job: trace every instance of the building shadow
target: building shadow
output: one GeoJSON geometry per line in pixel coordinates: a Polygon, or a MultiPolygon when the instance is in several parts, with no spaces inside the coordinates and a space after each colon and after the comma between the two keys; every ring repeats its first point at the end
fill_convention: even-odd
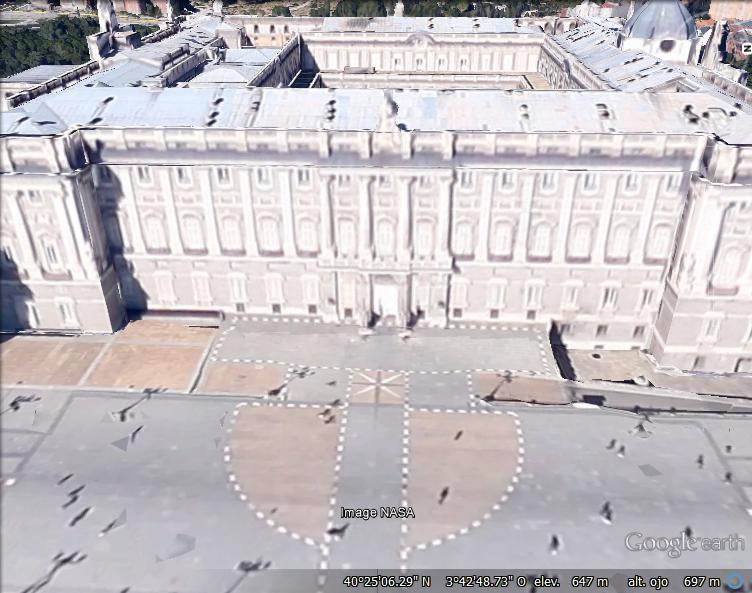
{"type": "Polygon", "coordinates": [[[116,279],[119,295],[125,314],[124,325],[130,321],[141,319],[149,307],[150,296],[139,281],[132,259],[128,256],[133,253],[132,238],[140,221],[130,219],[123,205],[126,197],[120,180],[115,171],[106,165],[96,164],[102,160],[101,145],[96,145],[92,151],[89,147],[89,157],[98,170],[100,183],[96,190],[99,209],[102,218],[109,256],[116,279]],[[122,221],[125,221],[128,228],[124,228],[122,221]]]}
{"type": "Polygon", "coordinates": [[[577,376],[573,366],[566,346],[563,341],[559,326],[556,322],[552,322],[549,332],[549,339],[551,346],[553,355],[559,369],[561,376],[572,381],[577,381],[577,376]]]}
{"type": "Polygon", "coordinates": [[[34,314],[33,303],[34,297],[33,292],[25,283],[27,276],[25,271],[21,269],[15,261],[10,258],[5,250],[0,255],[0,297],[2,304],[0,312],[0,331],[5,332],[0,340],[4,342],[12,337],[16,333],[33,328],[37,325],[35,320],[31,318],[34,314]]]}

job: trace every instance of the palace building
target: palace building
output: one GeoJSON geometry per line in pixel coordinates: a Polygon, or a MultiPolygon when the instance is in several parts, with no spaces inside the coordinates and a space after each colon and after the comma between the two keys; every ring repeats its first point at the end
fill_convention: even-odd
{"type": "Polygon", "coordinates": [[[170,20],[162,30],[143,39],[118,23],[112,8],[100,0],[101,32],[89,39],[93,60],[41,81],[19,74],[5,104],[0,131],[2,276],[2,323],[5,331],[113,332],[140,312],[313,317],[332,323],[446,326],[452,322],[553,324],[567,345],[580,348],[647,349],[661,365],[704,371],[752,371],[752,91],[698,65],[698,34],[678,0],[673,12],[664,7],[658,32],[639,19],[654,16],[649,1],[622,28],[598,19],[366,18],[267,18],[223,15],[220,2],[211,13],[170,20]]]}

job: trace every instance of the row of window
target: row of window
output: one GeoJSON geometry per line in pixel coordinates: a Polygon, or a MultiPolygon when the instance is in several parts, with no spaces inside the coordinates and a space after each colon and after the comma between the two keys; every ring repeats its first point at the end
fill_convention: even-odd
{"type": "MultiPolygon", "coordinates": [[[[218,185],[228,187],[232,185],[232,174],[230,168],[221,166],[212,168],[214,177],[218,185]]],[[[257,185],[270,188],[273,184],[271,169],[266,167],[256,167],[253,172],[257,185]]],[[[539,175],[539,188],[544,191],[553,191],[557,188],[558,174],[550,171],[539,175]]],[[[192,186],[192,171],[186,167],[177,167],[174,171],[176,185],[185,187],[192,186]]],[[[516,187],[517,175],[509,170],[498,174],[498,187],[507,190],[516,187]]],[[[582,188],[586,191],[598,191],[600,175],[590,172],[582,175],[582,188]]],[[[468,189],[474,188],[478,173],[463,169],[459,174],[459,186],[468,189]]],[[[147,166],[138,166],[136,170],[136,178],[142,185],[151,185],[154,181],[151,168],[147,166]]],[[[639,176],[634,173],[624,174],[623,189],[629,192],[636,192],[639,188],[639,176]]],[[[299,186],[309,186],[311,182],[311,169],[299,167],[296,171],[296,179],[299,186]]],[[[345,188],[352,186],[352,176],[348,174],[341,174],[336,177],[337,186],[345,188]]],[[[667,177],[665,187],[667,191],[675,191],[678,187],[679,177],[674,174],[667,177]]],[[[420,187],[431,188],[434,184],[434,178],[427,176],[417,176],[420,187]]],[[[378,181],[381,186],[390,187],[392,182],[390,176],[379,176],[378,181]]],[[[100,169],[103,180],[109,181],[111,175],[105,166],[100,169]]]]}
{"type": "MultiPolygon", "coordinates": [[[[567,246],[567,256],[579,260],[589,260],[593,247],[595,229],[589,221],[572,225],[567,246]]],[[[627,223],[619,223],[610,230],[606,256],[612,261],[628,261],[634,238],[634,227],[627,223]]],[[[498,220],[493,223],[489,245],[491,255],[511,259],[515,242],[516,228],[511,220],[498,220]]],[[[538,259],[550,258],[553,250],[555,226],[547,222],[538,222],[531,228],[527,247],[529,256],[538,259]]],[[[280,222],[275,216],[261,216],[255,221],[259,249],[263,252],[273,254],[282,252],[280,222]]],[[[476,227],[472,221],[460,220],[455,225],[451,243],[453,253],[460,257],[472,257],[477,247],[476,227]]],[[[180,218],[180,229],[183,245],[188,251],[201,251],[206,249],[205,227],[198,216],[189,215],[180,218]]],[[[240,218],[228,215],[220,220],[220,241],[224,249],[232,251],[244,251],[244,233],[240,218]]],[[[422,219],[415,223],[414,249],[417,257],[432,257],[437,242],[434,220],[422,219]]],[[[397,239],[397,225],[390,219],[381,219],[376,221],[374,241],[377,254],[387,256],[395,254],[397,239]]],[[[357,252],[357,224],[353,218],[340,218],[337,223],[335,240],[338,252],[347,256],[355,256],[357,252]]],[[[650,258],[661,260],[668,256],[674,230],[667,224],[658,224],[652,229],[646,254],[650,258]]],[[[303,253],[317,253],[319,249],[319,228],[317,222],[308,217],[299,221],[296,236],[297,248],[303,253]]],[[[151,249],[164,250],[169,248],[163,220],[160,216],[150,215],[145,218],[144,227],[147,246],[151,249]]],[[[109,217],[108,224],[110,238],[117,246],[121,242],[115,217],[109,217]]],[[[718,272],[727,276],[729,269],[738,269],[737,258],[729,258],[718,272]]]]}
{"type": "MultiPolygon", "coordinates": [[[[505,282],[492,281],[488,283],[486,306],[491,310],[500,310],[505,308],[507,286],[505,282]]],[[[534,281],[526,284],[524,294],[524,308],[530,310],[542,310],[545,284],[534,281]]],[[[601,293],[598,305],[600,310],[609,311],[615,310],[619,302],[620,287],[609,285],[601,287],[601,293]]],[[[578,308],[582,286],[574,284],[564,286],[561,304],[562,311],[575,310],[578,308]]],[[[468,282],[460,282],[453,283],[451,293],[451,302],[454,307],[466,308],[468,304],[468,295],[469,287],[468,282]]],[[[647,287],[641,290],[636,305],[636,310],[641,311],[653,308],[655,301],[655,288],[647,287]]]]}

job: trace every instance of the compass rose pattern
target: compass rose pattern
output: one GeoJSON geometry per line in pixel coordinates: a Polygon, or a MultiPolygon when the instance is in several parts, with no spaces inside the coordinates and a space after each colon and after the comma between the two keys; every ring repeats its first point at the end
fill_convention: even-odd
{"type": "Polygon", "coordinates": [[[406,380],[403,372],[374,370],[372,371],[354,372],[351,380],[352,388],[350,402],[355,403],[364,403],[390,405],[402,405],[404,401],[406,388],[406,380]]]}

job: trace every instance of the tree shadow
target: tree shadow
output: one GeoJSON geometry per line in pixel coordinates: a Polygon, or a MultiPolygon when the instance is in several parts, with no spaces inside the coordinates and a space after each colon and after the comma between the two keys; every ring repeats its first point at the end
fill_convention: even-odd
{"type": "Polygon", "coordinates": [[[568,350],[562,339],[562,336],[558,324],[553,321],[549,333],[549,338],[553,354],[561,375],[566,379],[573,381],[577,381],[577,376],[569,355],[568,350]]]}

